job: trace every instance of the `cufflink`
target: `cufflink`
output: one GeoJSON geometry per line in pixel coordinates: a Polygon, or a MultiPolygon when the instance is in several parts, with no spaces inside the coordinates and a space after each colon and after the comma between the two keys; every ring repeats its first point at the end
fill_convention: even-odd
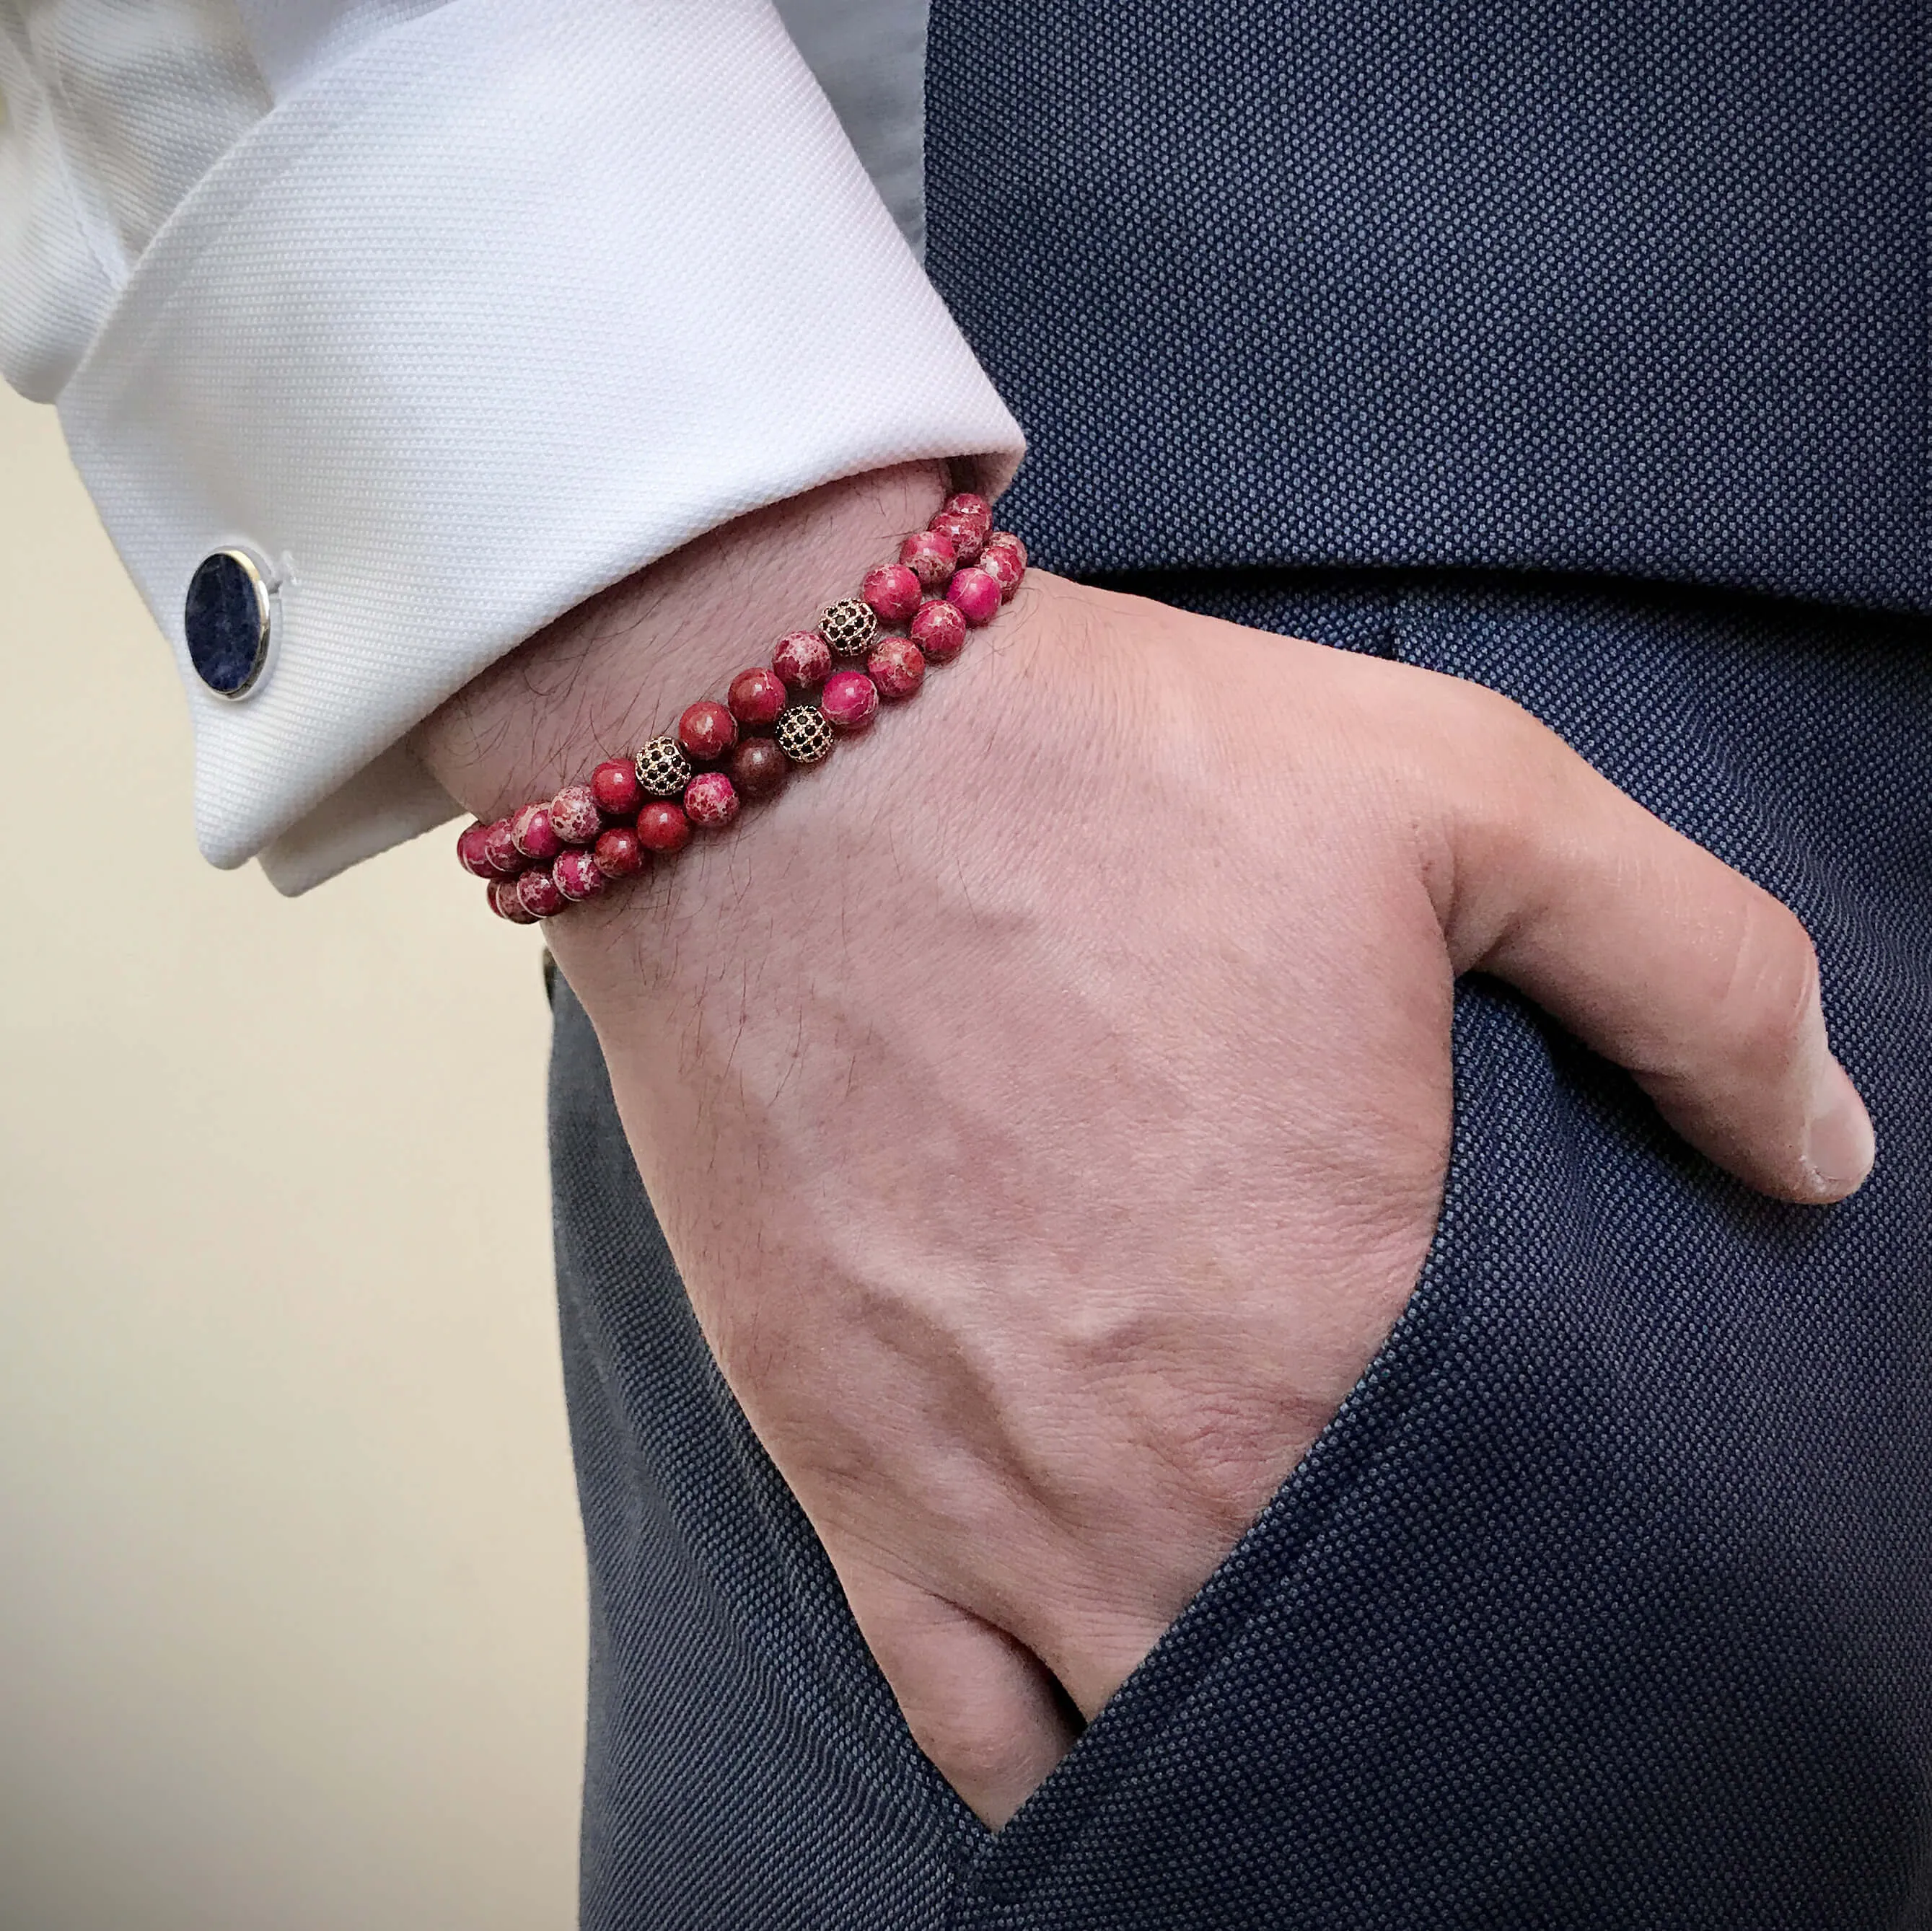
{"type": "Polygon", "coordinates": [[[190,661],[203,685],[214,694],[231,701],[244,698],[257,688],[268,665],[275,627],[273,590],[266,565],[244,550],[226,547],[209,554],[197,565],[188,589],[183,626],[190,661]]]}

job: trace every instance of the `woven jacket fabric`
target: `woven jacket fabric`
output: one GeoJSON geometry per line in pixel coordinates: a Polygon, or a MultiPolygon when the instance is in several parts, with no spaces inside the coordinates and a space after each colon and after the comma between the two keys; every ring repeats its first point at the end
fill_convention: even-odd
{"type": "Polygon", "coordinates": [[[1009,510],[1051,567],[1440,565],[1591,571],[1748,587],[1812,598],[1924,610],[1932,600],[1926,445],[1927,8],[1912,0],[1136,0],[1040,7],[1028,0],[935,0],[928,53],[928,268],[1026,430],[1033,454],[1009,510]]]}
{"type": "Polygon", "coordinates": [[[968,1815],[913,1748],[812,1534],[712,1367],[624,1144],[589,1025],[561,988],[552,1105],[566,1369],[590,1555],[593,1638],[583,1921],[602,1931],[1919,1931],[1932,1912],[1932,667],[1912,622],[1685,592],[1388,577],[1342,583],[1265,573],[1135,580],[1134,586],[1225,616],[1478,679],[1524,701],[1642,802],[1792,903],[1818,937],[1834,1040],[1872,1105],[1882,1155],[1866,1189],[1829,1211],[1780,1206],[1752,1195],[1675,1141],[1631,1084],[1500,988],[1472,980],[1458,1000],[1456,1144],[1441,1225],[1411,1309],[1346,1408],[1253,1530],[1036,1796],[996,1838],[968,1815]]]}

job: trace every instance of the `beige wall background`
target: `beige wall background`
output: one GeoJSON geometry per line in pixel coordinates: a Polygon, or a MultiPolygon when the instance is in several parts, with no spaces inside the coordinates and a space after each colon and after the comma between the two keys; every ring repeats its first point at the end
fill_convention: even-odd
{"type": "Polygon", "coordinates": [[[0,392],[0,650],[7,810],[16,829],[0,901],[0,1926],[5,1931],[542,1931],[572,1924],[584,1644],[582,1570],[554,1336],[542,1110],[548,1024],[534,936],[491,920],[435,835],[295,902],[280,899],[256,870],[218,874],[193,849],[186,712],[165,649],[99,528],[48,412],[0,392]]]}

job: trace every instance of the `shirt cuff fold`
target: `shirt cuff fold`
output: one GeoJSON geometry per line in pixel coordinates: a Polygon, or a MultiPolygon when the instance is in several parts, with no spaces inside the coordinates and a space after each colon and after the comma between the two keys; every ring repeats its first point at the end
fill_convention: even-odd
{"type": "Polygon", "coordinates": [[[297,891],[452,813],[399,743],[408,729],[493,661],[573,604],[726,520],[835,478],[918,457],[973,458],[989,492],[1010,478],[1022,438],[908,248],[766,0],[454,0],[382,34],[269,113],[200,181],[148,247],[59,403],[68,443],[110,533],[176,653],[194,723],[196,831],[205,856],[226,867],[262,853],[281,889],[297,891]],[[276,586],[275,647],[268,670],[238,703],[215,697],[195,676],[182,628],[185,590],[202,557],[230,546],[254,552],[276,586]]]}

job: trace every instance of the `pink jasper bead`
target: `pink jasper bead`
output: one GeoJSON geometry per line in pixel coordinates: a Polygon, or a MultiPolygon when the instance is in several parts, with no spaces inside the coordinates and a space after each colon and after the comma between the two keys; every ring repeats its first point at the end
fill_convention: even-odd
{"type": "Polygon", "coordinates": [[[943,664],[950,661],[959,654],[966,640],[967,625],[964,616],[951,602],[936,598],[923,604],[910,625],[910,636],[930,661],[943,664]]]}
{"type": "Polygon", "coordinates": [[[605,830],[598,838],[591,853],[598,869],[608,878],[614,880],[634,875],[642,869],[646,858],[635,830],[628,826],[615,826],[605,830]]]}
{"type": "Polygon", "coordinates": [[[926,662],[917,644],[908,637],[888,637],[880,639],[868,658],[867,671],[882,698],[890,700],[904,700],[916,694],[923,680],[926,662]]]}
{"type": "Polygon", "coordinates": [[[602,819],[592,787],[586,784],[565,787],[551,802],[549,809],[552,829],[566,846],[582,847],[591,845],[602,828],[602,819]]]}
{"type": "Polygon", "coordinates": [[[494,869],[501,875],[511,876],[521,870],[524,862],[513,840],[512,821],[506,817],[494,822],[486,828],[483,846],[494,869]]]}
{"type": "Polygon", "coordinates": [[[562,854],[555,862],[551,870],[556,885],[565,898],[575,902],[595,897],[606,889],[607,880],[591,852],[574,848],[562,854]]]}
{"type": "Polygon", "coordinates": [[[1003,591],[998,580],[978,568],[968,568],[956,572],[947,589],[946,600],[959,610],[968,626],[977,628],[988,623],[998,613],[1003,601],[1003,591]]]}
{"type": "Polygon", "coordinates": [[[526,925],[535,922],[532,916],[524,907],[519,894],[519,880],[507,877],[493,878],[487,889],[488,901],[493,913],[510,922],[526,925]]]}
{"type": "Polygon", "coordinates": [[[878,707],[878,691],[869,676],[861,672],[848,670],[835,673],[826,680],[818,707],[837,730],[849,733],[862,731],[872,723],[878,707]]]}
{"type": "Polygon", "coordinates": [[[457,848],[460,864],[474,877],[488,879],[497,876],[497,868],[490,860],[486,844],[490,826],[479,821],[470,826],[459,836],[457,848]]]}
{"type": "Polygon", "coordinates": [[[542,861],[555,858],[562,846],[550,821],[548,803],[532,803],[520,808],[511,818],[512,837],[517,850],[527,858],[542,861]]]}
{"type": "Polygon", "coordinates": [[[962,492],[950,496],[944,505],[941,514],[970,517],[980,523],[984,529],[991,529],[992,505],[983,496],[971,492],[962,492]]]}
{"type": "Polygon", "coordinates": [[[976,561],[982,550],[988,533],[987,526],[974,518],[943,512],[929,526],[932,530],[946,537],[952,543],[959,565],[969,565],[976,561]]]}
{"type": "Polygon", "coordinates": [[[950,538],[934,530],[926,530],[913,533],[903,541],[900,553],[899,563],[910,570],[924,589],[929,592],[941,590],[949,580],[956,564],[956,551],[950,538]]]}
{"type": "Polygon", "coordinates": [[[676,734],[679,741],[694,761],[712,762],[729,751],[737,739],[736,723],[728,706],[716,700],[698,700],[686,708],[680,719],[676,734]]]}
{"type": "Polygon", "coordinates": [[[1029,559],[1027,547],[1018,536],[1012,532],[1002,530],[993,530],[988,536],[985,547],[988,550],[996,548],[1006,548],[1014,552],[1022,569],[1027,566],[1029,559]]]}
{"type": "Polygon", "coordinates": [[[1010,601],[1024,574],[1024,566],[1015,550],[1002,545],[988,545],[980,557],[977,568],[994,578],[1000,587],[1003,601],[1010,601]]]}
{"type": "Polygon", "coordinates": [[[820,683],[830,671],[832,655],[827,640],[816,631],[800,631],[782,637],[773,649],[772,668],[788,686],[797,690],[820,683]]]}
{"type": "Polygon", "coordinates": [[[904,564],[894,564],[878,568],[867,574],[860,588],[862,598],[884,624],[898,624],[907,622],[916,610],[922,599],[922,587],[918,575],[904,564]]]}
{"type": "Polygon", "coordinates": [[[636,834],[640,846],[646,850],[666,853],[676,853],[689,841],[691,826],[682,807],[674,802],[658,799],[646,804],[640,809],[636,823],[636,834]]]}
{"type": "Polygon", "coordinates": [[[727,692],[728,707],[738,723],[749,727],[768,727],[774,723],[787,702],[787,690],[783,679],[773,670],[760,667],[745,670],[733,679],[727,692]]]}
{"type": "Polygon", "coordinates": [[[634,760],[610,760],[596,766],[590,781],[590,788],[598,808],[609,817],[628,819],[633,817],[642,803],[644,794],[637,778],[634,760]]]}
{"type": "Polygon", "coordinates": [[[536,865],[521,874],[515,885],[523,908],[535,919],[554,916],[566,903],[548,866],[536,865]]]}
{"type": "Polygon", "coordinates": [[[684,810],[691,823],[700,829],[716,829],[728,825],[739,813],[739,796],[728,776],[719,771],[699,773],[687,786],[684,796],[684,810]]]}

